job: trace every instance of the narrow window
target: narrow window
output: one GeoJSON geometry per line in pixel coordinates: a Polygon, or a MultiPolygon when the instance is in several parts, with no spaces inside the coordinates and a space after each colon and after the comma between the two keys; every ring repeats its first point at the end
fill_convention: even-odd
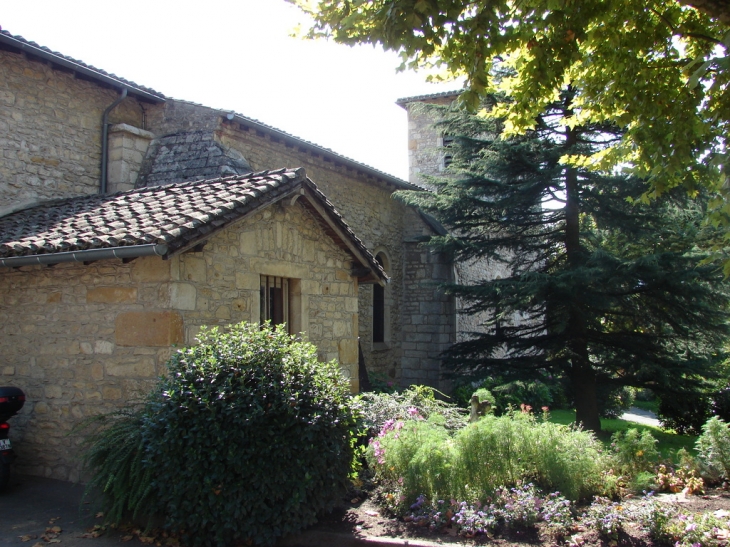
{"type": "Polygon", "coordinates": [[[289,311],[290,305],[289,279],[278,277],[261,275],[260,302],[260,320],[262,324],[269,319],[272,325],[286,324],[288,329],[290,329],[289,311]]]}
{"type": "MultiPolygon", "coordinates": [[[[385,288],[379,284],[375,283],[373,287],[373,343],[380,343],[385,342],[385,288]]],[[[381,266],[384,267],[383,259],[381,254],[377,254],[376,259],[381,266]]]]}
{"type": "Polygon", "coordinates": [[[442,145],[445,150],[443,162],[444,168],[446,168],[451,164],[453,160],[453,156],[449,150],[452,146],[454,142],[454,136],[446,134],[442,137],[442,145]]]}

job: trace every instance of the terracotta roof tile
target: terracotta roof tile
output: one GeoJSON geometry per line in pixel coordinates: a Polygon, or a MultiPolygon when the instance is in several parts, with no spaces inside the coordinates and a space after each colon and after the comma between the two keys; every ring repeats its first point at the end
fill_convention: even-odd
{"type": "Polygon", "coordinates": [[[375,271],[376,278],[385,281],[387,277],[373,256],[347,224],[332,204],[306,175],[304,169],[281,169],[217,179],[153,186],[107,195],[88,195],[49,202],[12,213],[0,218],[0,260],[65,252],[153,244],[167,244],[166,257],[185,249],[252,212],[304,187],[319,204],[335,229],[324,219],[320,219],[323,226],[333,239],[365,266],[375,271]]]}

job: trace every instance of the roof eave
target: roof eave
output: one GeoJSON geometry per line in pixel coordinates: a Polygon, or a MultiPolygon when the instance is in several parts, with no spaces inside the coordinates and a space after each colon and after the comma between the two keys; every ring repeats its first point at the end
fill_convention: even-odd
{"type": "Polygon", "coordinates": [[[52,64],[65,68],[93,80],[98,81],[117,89],[127,89],[128,95],[133,95],[146,102],[153,103],[162,103],[166,100],[163,96],[156,95],[138,87],[132,86],[129,82],[125,82],[108,75],[100,73],[88,67],[79,64],[34,45],[17,39],[15,37],[0,33],[0,44],[5,44],[36,57],[47,61],[52,64]]]}
{"type": "Polygon", "coordinates": [[[233,114],[233,119],[253,128],[274,135],[282,140],[314,151],[318,154],[335,162],[360,171],[391,184],[399,189],[410,190],[423,190],[423,188],[386,173],[336,153],[328,149],[297,137],[248,117],[238,114],[233,114]]]}

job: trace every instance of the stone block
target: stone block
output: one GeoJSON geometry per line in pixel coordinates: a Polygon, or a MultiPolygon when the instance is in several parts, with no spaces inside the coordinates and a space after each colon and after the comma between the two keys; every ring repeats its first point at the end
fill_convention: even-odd
{"type": "Polygon", "coordinates": [[[118,314],[115,323],[115,341],[118,346],[169,346],[173,344],[179,344],[184,341],[183,330],[183,320],[181,315],[171,311],[161,311],[157,312],[129,312],[118,314]]]}
{"type": "Polygon", "coordinates": [[[114,349],[114,343],[104,340],[97,340],[94,344],[94,354],[112,354],[114,349]]]}
{"type": "Polygon", "coordinates": [[[141,257],[132,262],[131,277],[134,282],[157,282],[168,281],[170,278],[170,261],[163,260],[158,257],[141,257]]]}
{"type": "Polygon", "coordinates": [[[358,363],[358,343],[357,339],[341,339],[338,344],[338,358],[340,363],[343,367],[358,363]]]}
{"type": "Polygon", "coordinates": [[[143,357],[139,356],[129,360],[118,362],[109,362],[105,363],[105,371],[108,376],[122,378],[150,378],[155,376],[155,368],[154,359],[147,357],[143,357]]]}
{"type": "Polygon", "coordinates": [[[86,299],[87,303],[133,303],[137,301],[137,287],[126,287],[110,286],[108,287],[97,287],[88,289],[86,299]]]}
{"type": "Polygon", "coordinates": [[[182,279],[192,281],[203,283],[207,283],[207,266],[204,258],[193,256],[189,254],[183,257],[184,259],[181,264],[182,275],[182,279]]]}
{"type": "Polygon", "coordinates": [[[170,303],[172,308],[180,310],[196,310],[196,300],[197,292],[194,285],[187,283],[172,283],[170,286],[170,303]]]}

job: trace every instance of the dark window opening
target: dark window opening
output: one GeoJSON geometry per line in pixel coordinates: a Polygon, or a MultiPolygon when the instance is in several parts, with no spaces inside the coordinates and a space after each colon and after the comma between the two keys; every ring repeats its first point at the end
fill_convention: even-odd
{"type": "Polygon", "coordinates": [[[445,134],[442,139],[442,145],[445,150],[444,157],[444,168],[447,168],[453,161],[453,156],[449,150],[452,146],[454,142],[454,136],[445,134]]]}
{"type": "MultiPolygon", "coordinates": [[[[385,291],[384,287],[376,283],[373,287],[373,343],[380,343],[385,342],[385,291]]],[[[376,259],[381,266],[383,266],[383,262],[382,258],[379,254],[376,259]]]]}
{"type": "Polygon", "coordinates": [[[261,275],[260,302],[260,320],[262,324],[268,320],[273,325],[285,324],[289,325],[289,280],[285,278],[261,275]]]}

